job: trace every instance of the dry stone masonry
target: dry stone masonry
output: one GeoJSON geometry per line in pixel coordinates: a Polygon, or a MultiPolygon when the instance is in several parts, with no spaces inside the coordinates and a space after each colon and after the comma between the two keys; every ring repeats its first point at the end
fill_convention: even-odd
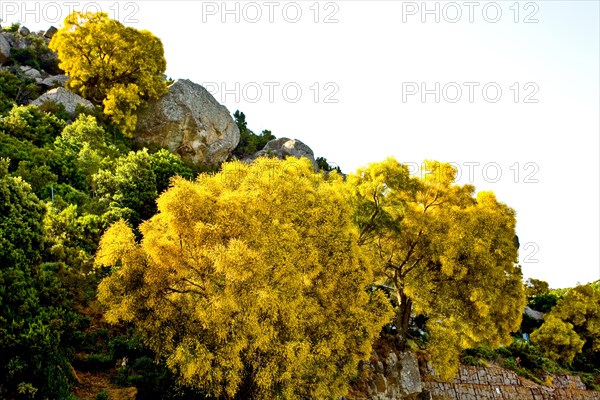
{"type": "Polygon", "coordinates": [[[483,367],[461,366],[457,377],[451,382],[436,382],[431,380],[423,382],[423,387],[431,396],[432,400],[490,400],[494,399],[513,400],[600,400],[600,392],[587,391],[585,385],[581,382],[580,378],[566,375],[552,375],[553,387],[539,385],[524,378],[511,371],[496,367],[483,367]]]}
{"type": "Polygon", "coordinates": [[[373,352],[369,361],[359,364],[359,376],[352,386],[348,396],[338,400],[398,400],[403,399],[422,400],[600,400],[600,392],[588,391],[579,377],[567,375],[550,375],[552,386],[543,386],[519,376],[514,372],[497,367],[484,367],[460,366],[457,376],[450,382],[437,381],[429,372],[420,371],[415,355],[409,352],[399,352],[395,350],[386,349],[385,351],[373,352]]]}

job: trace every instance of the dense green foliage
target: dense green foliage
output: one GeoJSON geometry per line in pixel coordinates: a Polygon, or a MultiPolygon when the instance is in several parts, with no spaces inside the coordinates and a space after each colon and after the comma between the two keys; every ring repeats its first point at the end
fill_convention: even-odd
{"type": "Polygon", "coordinates": [[[528,306],[535,310],[545,313],[550,311],[555,306],[561,296],[555,291],[551,290],[547,282],[531,278],[525,282],[525,290],[527,298],[528,306]]]}
{"type": "Polygon", "coordinates": [[[0,128],[3,132],[19,139],[27,140],[40,147],[52,142],[60,133],[65,125],[64,121],[49,113],[41,111],[37,106],[15,106],[10,110],[6,116],[0,117],[0,128]]]}
{"type": "Polygon", "coordinates": [[[238,159],[243,159],[252,155],[262,149],[271,140],[275,139],[275,136],[268,130],[263,130],[259,136],[247,127],[246,117],[244,113],[236,110],[233,115],[240,132],[240,140],[238,145],[232,153],[232,156],[238,159]]]}
{"type": "Polygon", "coordinates": [[[21,71],[15,68],[2,68],[0,71],[0,113],[3,113],[10,109],[15,105],[23,105],[28,101],[36,98],[39,93],[39,89],[33,80],[25,77],[21,71]]]}
{"type": "Polygon", "coordinates": [[[319,170],[325,171],[327,172],[336,171],[341,174],[342,172],[339,166],[330,164],[325,157],[317,157],[316,159],[317,165],[319,170]]]}
{"type": "Polygon", "coordinates": [[[44,236],[43,227],[45,207],[32,192],[30,186],[20,178],[8,176],[8,161],[3,159],[0,164],[0,259],[0,397],[20,397],[24,398],[63,397],[69,394],[69,380],[68,348],[65,344],[69,330],[73,328],[77,319],[75,313],[71,310],[66,291],[57,276],[61,267],[55,264],[42,263],[42,250],[44,246],[44,236]]]}
{"type": "Polygon", "coordinates": [[[169,187],[171,177],[175,176],[179,176],[188,178],[192,178],[193,174],[189,168],[185,166],[181,159],[178,156],[170,153],[167,149],[162,149],[150,155],[150,164],[155,176],[157,193],[160,194],[169,187]]]}

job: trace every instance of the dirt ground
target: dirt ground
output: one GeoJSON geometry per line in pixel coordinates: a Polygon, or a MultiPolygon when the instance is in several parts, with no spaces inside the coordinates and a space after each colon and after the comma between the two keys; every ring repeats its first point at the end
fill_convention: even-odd
{"type": "Polygon", "coordinates": [[[137,394],[137,390],[135,387],[119,388],[111,384],[108,373],[93,373],[77,371],[73,371],[76,377],[77,383],[74,388],[74,394],[81,400],[95,400],[96,395],[106,388],[108,390],[110,400],[135,400],[137,394]]]}

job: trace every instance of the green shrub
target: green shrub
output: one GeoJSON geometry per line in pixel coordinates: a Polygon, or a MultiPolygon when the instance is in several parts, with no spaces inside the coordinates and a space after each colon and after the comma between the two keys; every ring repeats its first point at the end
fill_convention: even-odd
{"type": "Polygon", "coordinates": [[[530,343],[522,340],[516,340],[506,349],[510,352],[511,356],[519,358],[521,367],[525,368],[535,373],[540,374],[543,372],[558,372],[560,369],[559,365],[547,358],[543,356],[537,347],[530,343]]]}
{"type": "Polygon", "coordinates": [[[104,389],[102,391],[98,393],[95,397],[95,400],[109,400],[110,398],[108,390],[104,389]]]}
{"type": "Polygon", "coordinates": [[[26,37],[20,39],[22,42],[20,46],[16,46],[11,49],[11,58],[9,61],[9,65],[20,66],[20,65],[32,67],[38,70],[43,70],[52,75],[56,75],[64,72],[59,68],[59,61],[55,53],[50,50],[45,40],[35,35],[31,34],[26,37]]]}
{"type": "Polygon", "coordinates": [[[57,175],[53,173],[48,165],[37,165],[30,161],[20,161],[18,167],[14,175],[20,176],[29,183],[36,194],[39,194],[41,189],[49,185],[57,183],[57,175]]]}
{"type": "Polygon", "coordinates": [[[482,345],[474,348],[468,349],[463,352],[461,356],[461,362],[470,365],[479,365],[481,364],[480,360],[494,361],[498,359],[498,355],[495,350],[492,350],[491,348],[482,345]]]}
{"type": "Polygon", "coordinates": [[[502,365],[504,368],[515,371],[515,370],[519,369],[514,358],[510,357],[503,360],[502,365]]]}
{"type": "Polygon", "coordinates": [[[519,375],[524,377],[540,385],[544,385],[544,381],[527,370],[519,366],[515,358],[510,358],[504,359],[502,363],[502,367],[506,369],[511,370],[519,375]]]}
{"type": "Polygon", "coordinates": [[[254,132],[247,127],[246,117],[244,113],[236,110],[233,115],[240,132],[240,140],[238,146],[232,151],[232,156],[238,159],[242,159],[252,155],[260,150],[262,150],[269,141],[276,138],[275,137],[270,130],[263,130],[260,135],[255,134],[254,132]]]}
{"type": "Polygon", "coordinates": [[[157,360],[155,356],[143,343],[139,334],[132,329],[122,334],[113,334],[108,340],[109,352],[117,362],[127,359],[125,365],[119,367],[111,382],[117,385],[126,387],[131,386],[136,386],[138,390],[137,399],[142,400],[162,399],[195,400],[207,399],[204,394],[196,390],[179,386],[173,374],[167,367],[163,360],[157,360]]]}
{"type": "Polygon", "coordinates": [[[79,206],[83,206],[89,203],[90,199],[89,195],[75,188],[68,184],[58,183],[57,184],[47,185],[41,188],[40,193],[40,198],[46,200],[51,200],[53,196],[55,204],[61,208],[68,206],[70,204],[74,204],[79,206]]]}
{"type": "Polygon", "coordinates": [[[342,174],[340,167],[334,164],[329,164],[329,163],[326,158],[322,157],[317,157],[316,160],[319,171],[320,170],[328,172],[334,171],[334,170],[341,174],[342,174]]]}
{"type": "Polygon", "coordinates": [[[13,33],[17,32],[21,25],[19,22],[14,22],[16,23],[12,23],[8,28],[5,28],[5,31],[13,33]]]}
{"type": "Polygon", "coordinates": [[[600,373],[596,372],[597,373],[592,373],[586,372],[588,373],[579,373],[577,374],[581,379],[584,384],[585,384],[587,389],[590,390],[600,391],[600,373]]]}
{"type": "Polygon", "coordinates": [[[162,149],[150,155],[151,160],[150,160],[152,168],[156,178],[156,185],[157,193],[161,193],[168,188],[170,179],[176,175],[188,178],[192,178],[193,174],[191,170],[185,166],[179,156],[171,153],[165,149],[162,149]]]}
{"type": "Polygon", "coordinates": [[[576,355],[573,361],[572,368],[575,370],[587,373],[600,373],[600,352],[583,352],[576,355]]]}
{"type": "Polygon", "coordinates": [[[35,98],[39,95],[39,91],[38,87],[34,81],[24,76],[20,71],[13,68],[2,68],[0,71],[0,116],[11,109],[15,105],[22,105],[35,98]]]}
{"type": "Polygon", "coordinates": [[[36,106],[31,105],[27,106],[14,106],[4,117],[0,117],[0,130],[9,135],[22,140],[27,140],[40,147],[46,144],[53,142],[57,136],[59,136],[66,123],[62,120],[51,114],[42,111],[36,106]]]}
{"type": "Polygon", "coordinates": [[[468,354],[463,354],[461,358],[461,364],[465,365],[476,366],[482,366],[483,364],[479,358],[468,354]]]}
{"type": "Polygon", "coordinates": [[[547,293],[545,294],[540,294],[532,297],[528,302],[529,307],[535,310],[545,313],[549,312],[557,303],[560,297],[554,293],[547,293]]]}
{"type": "Polygon", "coordinates": [[[126,357],[131,358],[141,357],[147,354],[147,349],[143,343],[140,335],[132,331],[128,331],[126,334],[115,336],[108,341],[108,347],[110,352],[115,359],[126,357]]]}
{"type": "Polygon", "coordinates": [[[9,171],[12,172],[16,171],[20,162],[23,161],[29,161],[36,165],[43,165],[49,158],[48,153],[45,149],[41,149],[34,145],[30,142],[25,140],[20,140],[0,131],[0,158],[6,158],[10,159],[9,171]]]}
{"type": "Polygon", "coordinates": [[[155,201],[157,196],[156,177],[152,165],[152,158],[145,149],[140,151],[130,153],[117,159],[112,168],[102,169],[92,176],[95,187],[95,194],[106,207],[108,211],[107,219],[109,220],[120,215],[128,215],[131,222],[137,224],[143,220],[148,219],[156,212],[156,205],[155,201]]]}
{"type": "Polygon", "coordinates": [[[465,350],[461,356],[461,362],[466,365],[482,366],[487,364],[483,360],[496,363],[519,374],[529,379],[542,384],[542,378],[544,374],[564,372],[564,370],[555,362],[543,356],[537,347],[521,339],[514,339],[511,345],[499,348],[494,350],[485,346],[481,346],[471,349],[465,350]]]}
{"type": "Polygon", "coordinates": [[[0,342],[0,398],[21,398],[17,394],[35,395],[39,398],[63,399],[68,395],[70,374],[69,361],[70,347],[66,341],[71,330],[75,329],[77,319],[64,287],[51,266],[41,262],[41,251],[44,241],[43,222],[45,207],[31,191],[30,186],[21,179],[9,176],[7,162],[0,160],[0,203],[3,213],[0,223],[0,342]]]}
{"type": "Polygon", "coordinates": [[[57,102],[52,100],[47,100],[40,105],[39,108],[42,111],[53,115],[62,120],[67,121],[71,119],[71,115],[67,112],[63,104],[57,102]]]}

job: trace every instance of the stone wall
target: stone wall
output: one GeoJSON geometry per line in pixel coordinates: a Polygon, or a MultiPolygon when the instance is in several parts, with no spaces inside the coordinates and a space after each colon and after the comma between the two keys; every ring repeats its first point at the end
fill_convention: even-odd
{"type": "Polygon", "coordinates": [[[540,385],[519,376],[514,372],[497,367],[483,367],[461,366],[457,375],[451,382],[439,382],[428,373],[419,372],[416,356],[409,352],[401,352],[388,348],[380,348],[372,353],[370,361],[359,364],[359,375],[351,387],[349,395],[338,400],[388,400],[411,399],[444,400],[600,400],[600,392],[588,391],[579,377],[564,375],[551,375],[552,387],[540,385]]]}
{"type": "Polygon", "coordinates": [[[548,387],[537,384],[519,376],[514,372],[495,367],[479,367],[461,366],[457,376],[452,382],[438,382],[430,380],[422,382],[423,389],[431,394],[431,398],[435,400],[490,400],[494,399],[513,400],[551,400],[555,399],[568,400],[600,400],[600,392],[587,391],[585,385],[581,382],[580,378],[566,375],[552,375],[553,387],[548,387]]]}

